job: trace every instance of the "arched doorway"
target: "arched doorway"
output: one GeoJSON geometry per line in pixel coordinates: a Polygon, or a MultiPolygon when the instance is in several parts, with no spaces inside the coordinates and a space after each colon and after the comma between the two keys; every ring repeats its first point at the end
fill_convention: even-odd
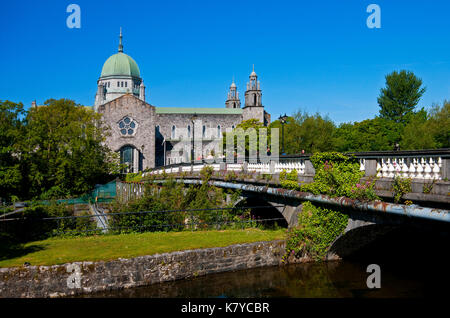
{"type": "Polygon", "coordinates": [[[142,171],[142,153],[135,147],[131,145],[126,145],[122,147],[121,147],[119,151],[120,155],[120,163],[126,165],[123,169],[123,173],[135,173],[139,171],[142,171]]]}

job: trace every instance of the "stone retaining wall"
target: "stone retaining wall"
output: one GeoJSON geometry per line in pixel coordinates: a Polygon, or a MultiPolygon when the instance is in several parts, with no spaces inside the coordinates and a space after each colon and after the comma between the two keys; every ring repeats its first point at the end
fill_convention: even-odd
{"type": "Polygon", "coordinates": [[[78,262],[60,265],[48,266],[36,266],[5,268],[0,268],[0,297],[58,297],[116,289],[129,288],[163,282],[215,273],[266,266],[280,265],[285,251],[285,241],[274,241],[234,245],[226,247],[201,249],[137,257],[129,259],[120,259],[111,261],[91,262],[78,262]]]}

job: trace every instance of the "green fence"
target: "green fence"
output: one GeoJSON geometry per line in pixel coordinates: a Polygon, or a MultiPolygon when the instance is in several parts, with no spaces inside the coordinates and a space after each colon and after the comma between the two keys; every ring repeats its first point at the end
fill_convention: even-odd
{"type": "MultiPolygon", "coordinates": [[[[96,185],[94,189],[88,193],[84,194],[77,198],[56,200],[57,203],[62,203],[71,205],[74,204],[87,204],[97,202],[101,203],[102,202],[111,202],[115,199],[116,195],[116,180],[115,180],[108,183],[101,185],[100,184],[96,185]]],[[[49,205],[51,201],[45,200],[40,202],[42,204],[49,205]]]]}

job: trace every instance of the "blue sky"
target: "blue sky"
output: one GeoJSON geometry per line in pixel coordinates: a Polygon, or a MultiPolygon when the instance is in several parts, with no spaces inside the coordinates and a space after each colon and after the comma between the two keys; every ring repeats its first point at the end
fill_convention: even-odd
{"type": "Polygon", "coordinates": [[[291,114],[299,109],[326,114],[337,123],[373,118],[378,112],[377,98],[380,90],[385,84],[384,76],[392,71],[404,69],[412,71],[422,79],[427,89],[419,105],[426,107],[450,98],[450,1],[407,1],[399,0],[343,1],[217,1],[115,1],[50,0],[46,1],[3,1],[0,5],[0,98],[24,103],[27,109],[35,98],[39,105],[49,98],[70,98],[81,104],[93,105],[97,82],[103,64],[109,56],[117,52],[119,27],[123,28],[124,52],[133,57],[138,64],[147,89],[147,101],[155,106],[204,107],[223,107],[228,89],[234,76],[243,103],[245,86],[254,63],[263,91],[263,103],[273,119],[284,113],[291,114]],[[381,7],[381,29],[368,29],[366,7],[373,2],[381,7]],[[81,29],[68,29],[66,8],[72,2],[81,7],[81,29]]]}

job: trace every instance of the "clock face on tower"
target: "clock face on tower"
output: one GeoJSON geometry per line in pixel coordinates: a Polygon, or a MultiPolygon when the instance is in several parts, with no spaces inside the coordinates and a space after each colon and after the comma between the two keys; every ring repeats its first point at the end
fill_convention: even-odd
{"type": "Polygon", "coordinates": [[[136,132],[138,125],[136,121],[129,116],[125,116],[125,117],[121,119],[118,123],[118,128],[121,135],[122,136],[134,136],[136,132]]]}

